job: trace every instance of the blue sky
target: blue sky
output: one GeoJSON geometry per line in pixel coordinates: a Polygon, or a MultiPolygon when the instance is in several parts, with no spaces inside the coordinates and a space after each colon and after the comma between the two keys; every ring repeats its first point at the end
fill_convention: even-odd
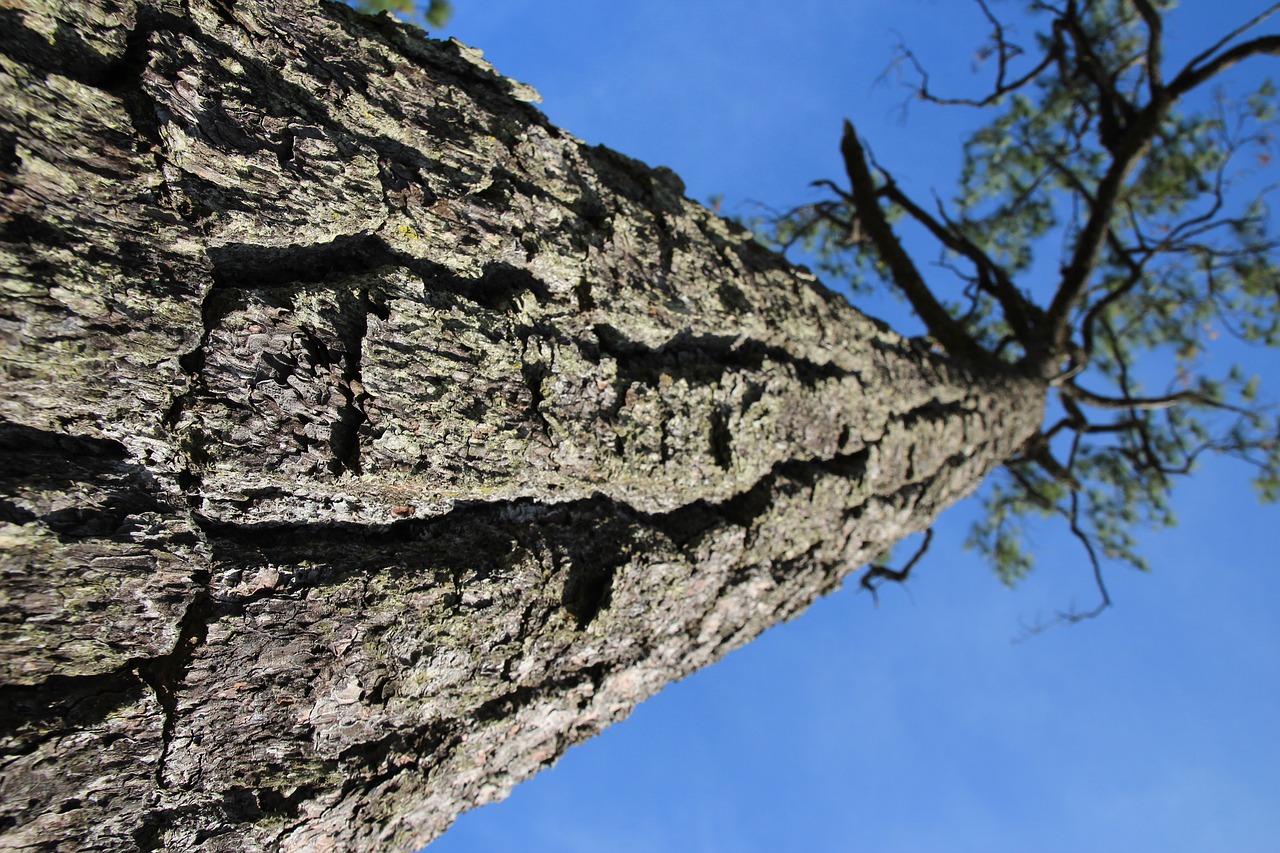
{"type": "MultiPolygon", "coordinates": [[[[1183,526],[1143,538],[1155,571],[1147,576],[1113,566],[1107,577],[1116,606],[1100,619],[1014,644],[1024,625],[1074,603],[1091,607],[1094,593],[1082,553],[1049,526],[1034,533],[1041,568],[1011,592],[960,545],[976,507],[959,505],[944,516],[928,560],[906,588],[886,588],[879,608],[849,587],[638,708],[630,719],[569,752],[556,767],[518,788],[507,801],[465,814],[429,853],[655,853],[659,851],[1259,851],[1280,849],[1280,563],[1274,543],[1280,509],[1257,506],[1240,466],[1213,462],[1180,489],[1174,502],[1183,526]]],[[[837,150],[841,119],[850,117],[905,188],[922,196],[952,186],[964,132],[982,116],[915,106],[902,116],[906,93],[892,78],[876,83],[901,39],[930,61],[938,83],[970,84],[971,55],[985,34],[976,8],[961,0],[905,0],[899,3],[821,0],[610,3],[584,0],[456,0],[456,18],[445,32],[481,49],[500,71],[537,87],[552,120],[578,137],[678,171],[694,199],[723,194],[728,210],[750,214],[749,201],[782,208],[814,198],[807,182],[841,174],[837,150]]],[[[1187,55],[1266,4],[1241,0],[1188,0],[1171,20],[1170,53],[1187,55]]],[[[892,303],[872,299],[855,303],[905,331],[913,331],[892,303]]],[[[1270,355],[1258,370],[1280,376],[1280,360],[1270,355]]]]}

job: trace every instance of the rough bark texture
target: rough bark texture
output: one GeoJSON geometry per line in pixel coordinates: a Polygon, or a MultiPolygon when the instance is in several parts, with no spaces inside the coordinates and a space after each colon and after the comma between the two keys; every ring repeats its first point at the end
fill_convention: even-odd
{"type": "Polygon", "coordinates": [[[329,4],[216,0],[80,3],[4,0],[0,15],[0,341],[0,736],[0,848],[40,850],[408,851],[441,833],[460,811],[496,799],[659,689],[791,616],[972,487],[1038,424],[1041,392],[1017,378],[975,374],[910,345],[683,196],[677,177],[557,131],[527,102],[532,90],[496,75],[473,50],[329,4]]]}

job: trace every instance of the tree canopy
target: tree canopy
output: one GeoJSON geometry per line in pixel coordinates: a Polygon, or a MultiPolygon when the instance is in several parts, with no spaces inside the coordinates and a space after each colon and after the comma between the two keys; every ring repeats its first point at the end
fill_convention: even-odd
{"type": "MultiPolygon", "coordinates": [[[[1239,363],[1222,368],[1205,357],[1223,335],[1263,347],[1280,345],[1280,281],[1267,180],[1275,139],[1275,89],[1269,79],[1241,96],[1222,84],[1243,61],[1280,53],[1280,35],[1258,33],[1280,3],[1232,28],[1188,60],[1173,62],[1167,56],[1165,26],[1172,0],[1074,0],[1024,3],[1022,23],[1035,26],[1030,40],[982,0],[975,0],[992,33],[975,57],[995,78],[977,96],[941,93],[928,75],[927,62],[902,46],[898,62],[913,75],[912,95],[932,105],[984,109],[992,115],[964,144],[962,175],[950,198],[914,199],[878,161],[853,124],[846,121],[841,147],[846,176],[816,181],[828,196],[764,223],[771,244],[813,260],[828,280],[848,282],[855,294],[883,287],[903,299],[927,330],[926,344],[965,361],[1008,364],[1046,383],[1053,391],[1044,427],[985,489],[985,518],[973,528],[968,544],[988,558],[1006,584],[1018,581],[1034,564],[1022,533],[1028,515],[1062,519],[1083,546],[1097,579],[1102,601],[1095,610],[1062,614],[1068,621],[1093,615],[1109,604],[1100,569],[1106,559],[1147,569],[1134,537],[1135,526],[1173,524],[1169,491],[1207,452],[1231,455],[1253,466],[1260,498],[1273,502],[1280,493],[1280,418],[1259,400],[1260,380],[1239,363]]],[[[872,566],[863,585],[904,578],[915,558],[903,569],[872,566]]]]}

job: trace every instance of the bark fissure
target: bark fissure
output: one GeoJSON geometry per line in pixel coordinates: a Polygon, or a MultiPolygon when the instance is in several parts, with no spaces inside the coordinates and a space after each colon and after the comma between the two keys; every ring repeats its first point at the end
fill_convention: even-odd
{"type": "Polygon", "coordinates": [[[661,374],[676,375],[707,384],[718,382],[726,373],[734,371],[760,371],[769,363],[788,366],[793,369],[798,379],[810,386],[827,379],[859,378],[857,371],[842,368],[832,362],[820,363],[797,355],[779,346],[771,346],[761,341],[743,337],[684,334],[676,336],[655,348],[628,339],[617,330],[606,324],[596,324],[593,329],[601,352],[619,361],[619,375],[627,380],[655,384],[661,374]]]}
{"type": "Polygon", "coordinates": [[[3,712],[2,744],[0,754],[6,762],[15,757],[32,754],[52,740],[70,734],[80,727],[97,723],[117,709],[137,700],[147,687],[137,672],[140,661],[130,660],[116,670],[88,675],[54,675],[35,685],[8,685],[0,696],[0,708],[3,712]]]}
{"type": "Polygon", "coordinates": [[[422,281],[430,291],[456,295],[482,308],[494,311],[510,309],[512,303],[521,293],[530,293],[540,302],[551,298],[546,285],[529,272],[501,262],[486,265],[481,274],[473,277],[463,276],[438,263],[392,248],[382,235],[367,233],[341,234],[325,242],[282,246],[243,244],[224,244],[207,250],[213,266],[214,287],[238,290],[281,287],[295,283],[340,284],[350,279],[402,268],[422,281]]]}
{"type": "MultiPolygon", "coordinates": [[[[646,511],[600,489],[588,497],[549,503],[524,497],[486,501],[458,501],[441,514],[426,518],[397,520],[377,525],[330,521],[316,523],[270,522],[243,524],[196,515],[200,527],[211,536],[245,545],[295,543],[312,543],[321,549],[328,543],[358,539],[369,544],[383,544],[428,539],[445,530],[480,523],[484,519],[503,515],[529,523],[562,520],[568,510],[608,503],[607,513],[644,519],[658,526],[677,526],[681,515],[696,507],[745,528],[769,509],[768,496],[781,479],[811,486],[822,473],[856,481],[863,476],[868,458],[884,439],[883,434],[866,442],[855,451],[834,454],[826,458],[791,458],[779,460],[744,489],[720,501],[702,499],[665,512],[646,511]]],[[[922,423],[944,424],[949,420],[973,411],[965,401],[943,402],[931,398],[915,408],[899,414],[898,422],[905,433],[919,429],[922,423]]],[[[908,468],[907,481],[916,479],[916,472],[908,468]]],[[[927,469],[921,477],[935,472],[927,469]]]]}
{"type": "MultiPolygon", "coordinates": [[[[178,695],[196,649],[205,639],[212,610],[208,592],[201,591],[194,597],[180,621],[178,638],[172,651],[165,655],[137,662],[133,670],[152,690],[163,715],[160,752],[156,762],[155,775],[158,786],[163,789],[168,785],[165,775],[165,764],[171,746],[176,718],[178,695]]],[[[201,573],[200,581],[208,583],[207,573],[201,573]]]]}
{"type": "Polygon", "coordinates": [[[536,685],[520,686],[506,693],[488,700],[476,709],[474,713],[475,719],[483,723],[511,717],[521,708],[532,704],[549,695],[556,695],[566,690],[588,683],[598,688],[609,669],[603,664],[597,664],[581,672],[577,672],[536,685]]]}

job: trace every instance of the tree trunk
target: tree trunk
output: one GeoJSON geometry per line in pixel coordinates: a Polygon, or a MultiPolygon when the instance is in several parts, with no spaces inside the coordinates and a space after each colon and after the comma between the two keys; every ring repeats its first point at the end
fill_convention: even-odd
{"type": "Polygon", "coordinates": [[[461,811],[496,799],[648,696],[800,610],[974,486],[1039,425],[1044,390],[1018,377],[978,373],[914,347],[684,196],[677,177],[557,131],[527,102],[533,91],[497,75],[473,50],[326,2],[233,0],[7,0],[3,16],[0,135],[3,391],[0,395],[0,767],[0,848],[42,850],[408,851],[440,834],[461,811]]]}

